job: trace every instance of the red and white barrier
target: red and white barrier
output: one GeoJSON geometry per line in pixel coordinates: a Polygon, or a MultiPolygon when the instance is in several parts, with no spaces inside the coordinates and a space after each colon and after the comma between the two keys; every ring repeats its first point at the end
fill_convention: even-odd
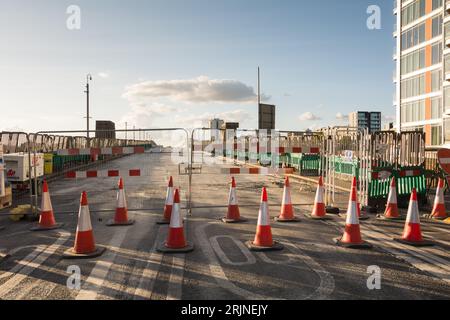
{"type": "Polygon", "coordinates": [[[77,179],[90,178],[113,177],[134,177],[141,176],[141,169],[131,169],[129,170],[100,170],[78,171],[73,171],[66,173],[66,178],[73,178],[77,179]]]}
{"type": "Polygon", "coordinates": [[[222,168],[218,173],[222,174],[226,174],[235,175],[240,174],[249,175],[247,174],[254,175],[260,175],[281,174],[292,174],[294,169],[290,168],[263,168],[265,167],[257,168],[259,167],[251,168],[232,167],[230,168],[222,168]]]}
{"type": "Polygon", "coordinates": [[[80,149],[76,148],[70,149],[63,149],[57,150],[57,155],[63,156],[76,155],[118,155],[137,154],[141,154],[145,152],[145,148],[140,146],[136,146],[132,147],[118,147],[96,148],[88,148],[80,149]]]}

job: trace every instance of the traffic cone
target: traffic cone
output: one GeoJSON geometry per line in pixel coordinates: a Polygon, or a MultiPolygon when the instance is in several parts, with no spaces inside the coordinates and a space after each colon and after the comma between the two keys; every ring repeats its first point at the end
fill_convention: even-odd
{"type": "Polygon", "coordinates": [[[47,182],[44,179],[42,188],[41,209],[40,216],[38,225],[29,229],[32,231],[40,231],[51,230],[59,228],[64,224],[60,223],[56,223],[55,220],[49,191],[47,182]]]}
{"type": "Polygon", "coordinates": [[[384,215],[380,215],[377,217],[381,219],[398,220],[403,218],[400,216],[397,202],[397,198],[396,183],[395,177],[392,177],[389,194],[388,195],[386,207],[384,215]]]}
{"type": "MultiPolygon", "coordinates": [[[[365,220],[369,219],[369,216],[366,215],[361,213],[361,206],[356,196],[356,201],[357,215],[359,220],[365,220]]],[[[350,199],[352,198],[353,190],[357,195],[357,181],[356,177],[353,177],[352,182],[351,190],[350,195],[350,199]]],[[[346,215],[348,214],[339,214],[339,216],[344,217],[348,216],[346,215]]]]}
{"type": "Polygon", "coordinates": [[[264,186],[262,190],[261,202],[260,206],[256,233],[254,241],[247,241],[246,244],[249,249],[255,251],[283,250],[283,245],[273,241],[270,223],[270,217],[268,207],[268,202],[267,191],[264,186]]]}
{"type": "Polygon", "coordinates": [[[88,208],[87,194],[83,191],[81,195],[80,206],[78,217],[78,222],[75,239],[74,247],[64,252],[63,258],[71,258],[73,259],[78,258],[88,258],[100,256],[106,249],[103,247],[97,246],[96,247],[91,223],[89,207],[88,208]]]}
{"type": "Polygon", "coordinates": [[[416,246],[429,246],[434,244],[430,241],[424,240],[422,236],[420,222],[419,212],[417,200],[417,193],[415,187],[412,191],[410,200],[404,229],[403,233],[402,238],[393,238],[397,241],[406,244],[416,246]]]}
{"type": "Polygon", "coordinates": [[[194,248],[192,244],[187,242],[184,233],[184,226],[183,221],[180,210],[180,200],[179,189],[175,189],[169,228],[167,240],[156,249],[161,252],[168,253],[183,253],[192,251],[194,248]]]}
{"type": "Polygon", "coordinates": [[[438,186],[436,191],[436,195],[432,212],[430,216],[433,219],[441,220],[445,220],[448,216],[447,217],[444,198],[444,180],[440,178],[439,179],[438,186]]]}
{"type": "Polygon", "coordinates": [[[121,179],[120,177],[118,185],[119,189],[117,194],[116,203],[116,211],[114,219],[108,221],[106,225],[109,226],[125,226],[134,224],[134,220],[128,219],[128,213],[126,196],[123,181],[122,177],[121,179]]]}
{"type": "Polygon", "coordinates": [[[282,222],[297,222],[301,221],[294,215],[294,211],[291,199],[290,186],[289,178],[286,175],[285,179],[283,195],[282,203],[279,217],[275,217],[275,221],[282,222]]]}
{"type": "Polygon", "coordinates": [[[358,204],[356,192],[356,188],[352,187],[352,189],[349,201],[346,217],[346,221],[345,230],[343,236],[333,240],[339,245],[348,248],[371,248],[372,245],[362,240],[361,236],[360,227],[357,208],[358,204]]]}
{"type": "Polygon", "coordinates": [[[165,202],[163,219],[157,222],[157,224],[169,224],[171,219],[171,215],[173,204],[173,200],[174,196],[173,191],[173,180],[172,176],[170,176],[166,193],[166,197],[165,202]]]}
{"type": "Polygon", "coordinates": [[[325,203],[324,202],[324,189],[323,180],[322,176],[320,176],[317,188],[314,204],[313,210],[310,216],[312,219],[323,220],[327,220],[331,218],[326,215],[325,203]]]}
{"type": "Polygon", "coordinates": [[[222,219],[223,222],[228,223],[233,223],[244,222],[248,220],[240,216],[240,212],[236,195],[236,184],[235,179],[236,178],[232,177],[230,190],[229,193],[228,207],[227,216],[223,218],[222,219]]]}

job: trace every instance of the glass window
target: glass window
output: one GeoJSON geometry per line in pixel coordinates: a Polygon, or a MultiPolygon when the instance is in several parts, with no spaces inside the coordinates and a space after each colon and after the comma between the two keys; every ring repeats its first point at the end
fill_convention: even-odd
{"type": "Polygon", "coordinates": [[[432,126],[431,129],[431,145],[436,146],[441,145],[442,143],[442,127],[440,126],[432,126]]]}
{"type": "Polygon", "coordinates": [[[432,92],[439,91],[442,86],[442,74],[441,70],[436,70],[431,72],[431,90],[432,92]]]}
{"type": "Polygon", "coordinates": [[[442,116],[442,99],[439,97],[431,99],[431,119],[440,119],[442,116]]]}

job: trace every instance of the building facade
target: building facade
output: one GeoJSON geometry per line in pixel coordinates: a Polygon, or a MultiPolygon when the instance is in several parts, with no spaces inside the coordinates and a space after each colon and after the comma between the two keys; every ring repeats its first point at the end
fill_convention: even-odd
{"type": "Polygon", "coordinates": [[[352,127],[362,129],[367,129],[371,132],[381,131],[381,112],[371,112],[361,111],[357,111],[349,114],[349,126],[352,127]]]}
{"type": "Polygon", "coordinates": [[[97,120],[96,123],[96,132],[95,137],[98,138],[114,139],[116,138],[115,129],[115,123],[111,121],[103,120],[97,120]]]}
{"type": "Polygon", "coordinates": [[[396,88],[394,99],[394,104],[396,108],[396,131],[407,131],[418,130],[426,132],[426,146],[438,146],[450,141],[450,0],[395,0],[394,5],[394,14],[397,20],[393,36],[396,40],[396,46],[393,57],[396,62],[396,70],[394,74],[394,81],[396,88]]]}

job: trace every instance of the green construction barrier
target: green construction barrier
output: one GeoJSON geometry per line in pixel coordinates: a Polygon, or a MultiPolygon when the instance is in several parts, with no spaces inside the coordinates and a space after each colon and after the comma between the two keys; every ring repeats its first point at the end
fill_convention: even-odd
{"type": "Polygon", "coordinates": [[[287,158],[287,163],[291,166],[297,169],[300,175],[305,176],[320,176],[320,156],[315,154],[289,154],[287,158]]]}

